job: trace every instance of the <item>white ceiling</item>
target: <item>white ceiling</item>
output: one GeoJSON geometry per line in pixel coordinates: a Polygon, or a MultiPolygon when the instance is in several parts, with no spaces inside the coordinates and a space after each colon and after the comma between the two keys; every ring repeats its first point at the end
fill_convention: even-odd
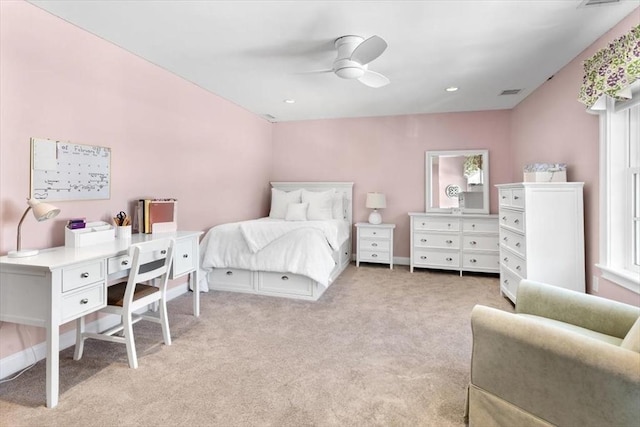
{"type": "Polygon", "coordinates": [[[31,0],[30,2],[74,24],[261,116],[271,115],[270,121],[276,121],[507,109],[513,107],[591,44],[640,5],[639,0],[624,0],[608,5],[579,7],[584,0],[495,0],[355,1],[286,1],[100,0],[84,1],[31,0]],[[368,67],[387,76],[392,83],[374,90],[354,80],[341,79],[332,73],[316,74],[309,71],[331,68],[336,53],[332,44],[337,37],[356,34],[367,38],[375,34],[387,41],[388,49],[368,67]],[[502,90],[523,89],[518,95],[499,96],[502,90]],[[460,87],[456,93],[444,92],[450,86],[460,87]],[[284,99],[296,99],[294,104],[283,103],[284,99]]]}

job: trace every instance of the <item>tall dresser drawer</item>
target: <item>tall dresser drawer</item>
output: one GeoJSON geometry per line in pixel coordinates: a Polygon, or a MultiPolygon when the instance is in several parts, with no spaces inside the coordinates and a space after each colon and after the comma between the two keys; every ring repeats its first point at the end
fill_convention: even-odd
{"type": "Polygon", "coordinates": [[[507,210],[502,210],[500,213],[500,224],[501,226],[510,228],[517,231],[524,232],[525,225],[524,224],[524,212],[507,210]]]}
{"type": "Polygon", "coordinates": [[[526,263],[524,259],[514,254],[502,251],[501,255],[501,259],[500,261],[503,266],[514,272],[520,276],[526,279],[526,263]]]}
{"type": "Polygon", "coordinates": [[[501,231],[501,244],[514,252],[519,255],[523,257],[526,255],[525,250],[525,238],[524,236],[503,228],[501,231]]]}
{"type": "Polygon", "coordinates": [[[415,218],[414,223],[414,230],[419,231],[427,230],[428,231],[460,231],[460,221],[456,218],[448,218],[432,217],[430,218],[415,218]]]}
{"type": "Polygon", "coordinates": [[[97,261],[93,261],[80,265],[75,265],[71,267],[65,267],[62,271],[62,291],[67,292],[90,284],[105,279],[105,262],[101,260],[97,261]]]}
{"type": "Polygon", "coordinates": [[[521,278],[514,274],[506,270],[502,269],[500,273],[500,288],[515,304],[516,300],[517,291],[521,278]]]}
{"type": "Polygon", "coordinates": [[[460,247],[460,238],[458,234],[437,233],[417,232],[414,235],[413,245],[419,247],[442,248],[447,248],[456,249],[460,247]]]}
{"type": "Polygon", "coordinates": [[[459,252],[438,250],[416,249],[414,252],[414,257],[413,262],[415,265],[449,267],[458,267],[460,263],[459,260],[459,252]]]}

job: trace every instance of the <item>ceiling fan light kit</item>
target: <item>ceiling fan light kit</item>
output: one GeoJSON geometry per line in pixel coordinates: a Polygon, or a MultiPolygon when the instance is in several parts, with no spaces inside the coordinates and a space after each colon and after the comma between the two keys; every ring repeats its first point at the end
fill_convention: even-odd
{"type": "Polygon", "coordinates": [[[337,50],[337,57],[333,64],[332,69],[337,76],[346,79],[357,79],[362,83],[370,87],[377,88],[387,85],[390,82],[388,78],[379,73],[368,70],[367,64],[379,57],[384,52],[387,47],[387,43],[381,38],[377,36],[373,36],[365,40],[362,36],[349,35],[340,37],[335,40],[334,44],[337,50]]]}

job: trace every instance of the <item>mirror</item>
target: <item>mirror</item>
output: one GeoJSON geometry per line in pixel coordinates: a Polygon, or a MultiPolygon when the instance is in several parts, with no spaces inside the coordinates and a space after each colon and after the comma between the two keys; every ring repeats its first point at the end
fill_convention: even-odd
{"type": "Polygon", "coordinates": [[[426,151],[426,179],[425,183],[426,193],[426,212],[444,212],[480,213],[489,214],[489,157],[488,150],[454,150],[452,151],[426,151]]]}

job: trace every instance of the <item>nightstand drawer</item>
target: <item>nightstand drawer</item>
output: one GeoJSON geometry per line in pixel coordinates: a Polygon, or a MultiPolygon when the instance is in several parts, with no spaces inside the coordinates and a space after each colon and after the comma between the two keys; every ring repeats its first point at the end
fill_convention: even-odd
{"type": "Polygon", "coordinates": [[[377,228],[359,227],[359,236],[362,238],[384,238],[388,239],[391,235],[391,230],[383,228],[377,228]]]}
{"type": "Polygon", "coordinates": [[[390,246],[390,240],[374,239],[364,239],[360,241],[360,247],[365,250],[382,251],[388,251],[390,246]]]}
{"type": "Polygon", "coordinates": [[[361,250],[359,254],[359,261],[370,262],[381,262],[386,263],[390,262],[390,255],[388,251],[361,250]]]}
{"type": "Polygon", "coordinates": [[[106,306],[106,300],[105,296],[106,282],[101,282],[94,285],[72,292],[65,293],[61,300],[61,321],[66,322],[106,306]]]}
{"type": "Polygon", "coordinates": [[[88,262],[79,266],[75,265],[71,267],[65,267],[62,271],[62,291],[67,292],[72,290],[105,279],[105,262],[101,260],[97,261],[88,262]]]}

